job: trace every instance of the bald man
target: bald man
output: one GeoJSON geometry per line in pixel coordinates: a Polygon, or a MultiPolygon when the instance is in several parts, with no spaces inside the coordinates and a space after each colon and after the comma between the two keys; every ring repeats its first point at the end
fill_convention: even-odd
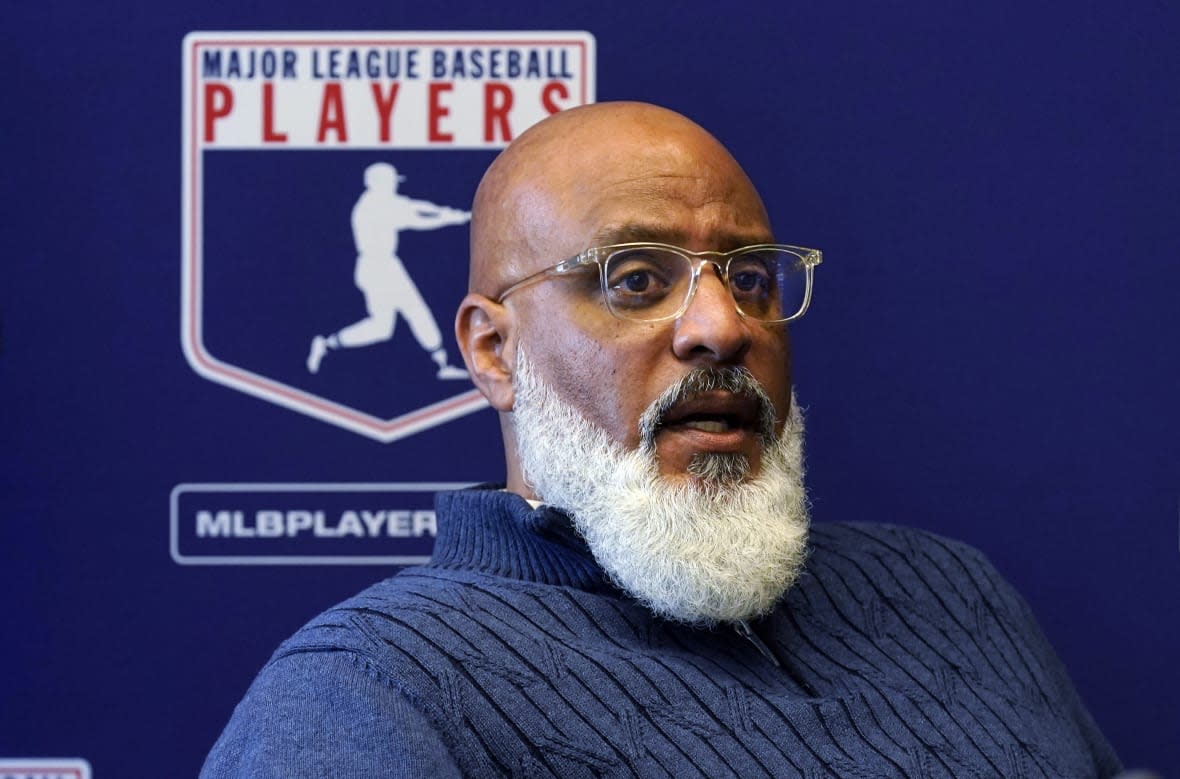
{"type": "Polygon", "coordinates": [[[507,482],[438,496],[438,538],[431,563],[389,578],[315,619],[282,645],[255,681],[206,762],[202,776],[747,776],[1094,777],[1114,774],[1119,765],[1020,598],[976,551],[942,538],[886,525],[809,524],[802,475],[802,418],[792,398],[788,325],[807,310],[821,252],[777,241],[760,198],[738,163],[711,135],[684,117],[656,106],[618,102],[556,114],[523,134],[490,166],[473,207],[470,289],[456,316],[456,333],[470,376],[501,418],[507,482]]]}

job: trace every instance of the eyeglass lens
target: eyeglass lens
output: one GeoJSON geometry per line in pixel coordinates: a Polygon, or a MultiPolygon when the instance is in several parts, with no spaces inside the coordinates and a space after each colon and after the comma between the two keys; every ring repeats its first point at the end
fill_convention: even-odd
{"type": "MultiPolygon", "coordinates": [[[[673,251],[652,247],[639,247],[617,251],[608,258],[605,265],[607,303],[615,314],[624,318],[643,320],[659,319],[675,315],[684,304],[690,291],[695,261],[673,251]]],[[[802,308],[806,293],[806,266],[800,256],[785,250],[760,249],[741,253],[729,259],[727,275],[730,290],[739,309],[748,317],[769,321],[789,319],[802,308]]]]}

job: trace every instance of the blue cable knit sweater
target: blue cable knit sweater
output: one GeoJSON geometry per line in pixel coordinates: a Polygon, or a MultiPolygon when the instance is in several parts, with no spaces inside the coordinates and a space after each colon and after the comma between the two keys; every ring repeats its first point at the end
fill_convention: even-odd
{"type": "Polygon", "coordinates": [[[814,525],[806,572],[771,616],[751,625],[747,636],[728,626],[705,631],[659,620],[609,583],[561,511],[530,506],[513,494],[477,488],[438,496],[439,533],[432,562],[385,580],[316,618],[280,647],[251,687],[204,765],[202,777],[625,777],[1070,777],[1111,776],[1119,766],[1022,600],[975,550],[932,535],[886,525],[814,525]]]}

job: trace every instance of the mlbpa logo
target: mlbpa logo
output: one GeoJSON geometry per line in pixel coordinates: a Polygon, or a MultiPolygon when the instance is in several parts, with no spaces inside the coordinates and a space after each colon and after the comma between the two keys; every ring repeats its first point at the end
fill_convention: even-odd
{"type": "Polygon", "coordinates": [[[216,382],[387,443],[483,408],[487,403],[469,381],[452,335],[452,315],[466,288],[469,206],[478,179],[497,151],[531,125],[554,112],[594,101],[593,40],[588,33],[191,33],[184,41],[184,142],[182,342],[187,359],[197,373],[216,382]]]}

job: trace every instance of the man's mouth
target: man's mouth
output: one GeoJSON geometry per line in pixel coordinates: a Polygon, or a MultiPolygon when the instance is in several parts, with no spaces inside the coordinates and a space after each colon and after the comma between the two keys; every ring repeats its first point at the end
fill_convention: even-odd
{"type": "Polygon", "coordinates": [[[736,426],[736,422],[730,418],[711,419],[709,418],[695,418],[686,420],[679,423],[684,427],[704,432],[717,433],[722,433],[727,432],[736,426]]]}
{"type": "Polygon", "coordinates": [[[694,396],[672,407],[659,421],[658,430],[672,429],[693,430],[705,433],[722,434],[737,431],[747,431],[758,432],[759,406],[756,398],[723,391],[711,391],[694,396]]]}
{"type": "Polygon", "coordinates": [[[708,369],[698,368],[667,388],[644,412],[639,420],[640,444],[654,451],[657,437],[670,435],[676,449],[700,452],[749,452],[752,446],[769,444],[775,439],[775,411],[771,401],[760,384],[743,368],[708,369]]]}

